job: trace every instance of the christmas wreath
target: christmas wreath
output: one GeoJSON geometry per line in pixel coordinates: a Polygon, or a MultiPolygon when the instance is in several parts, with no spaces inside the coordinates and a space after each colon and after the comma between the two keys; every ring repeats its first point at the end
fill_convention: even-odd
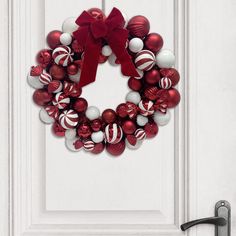
{"type": "Polygon", "coordinates": [[[32,66],[28,78],[29,85],[36,89],[33,94],[33,101],[42,108],[40,112],[40,118],[44,123],[51,124],[53,133],[60,137],[65,136],[65,143],[69,150],[76,151],[83,149],[94,154],[101,153],[105,148],[113,157],[122,154],[126,147],[133,149],[139,148],[143,140],[155,137],[158,132],[158,126],[166,125],[170,119],[170,113],[168,109],[177,106],[180,100],[180,94],[174,87],[179,81],[180,76],[177,70],[172,68],[175,62],[175,55],[169,50],[163,48],[163,38],[157,33],[149,33],[150,24],[147,18],[140,15],[132,17],[129,21],[117,8],[113,9],[108,17],[99,9],[93,8],[83,12],[78,18],[67,18],[62,25],[62,31],[54,30],[47,35],[47,43],[50,49],[42,49],[36,56],[37,66],[32,66]],[[111,65],[119,64],[123,75],[128,76],[128,87],[132,90],[127,94],[125,103],[118,104],[116,110],[107,109],[100,113],[99,109],[94,106],[89,106],[85,98],[81,97],[83,87],[95,81],[98,64],[108,61],[111,65]]]}

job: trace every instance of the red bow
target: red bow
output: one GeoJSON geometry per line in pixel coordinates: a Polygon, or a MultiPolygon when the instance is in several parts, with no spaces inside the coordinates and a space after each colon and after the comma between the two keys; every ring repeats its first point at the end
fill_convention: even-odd
{"type": "Polygon", "coordinates": [[[121,65],[121,70],[123,75],[136,77],[139,76],[133,63],[126,49],[126,45],[128,37],[128,31],[123,28],[125,23],[124,19],[121,13],[117,8],[113,8],[109,16],[104,20],[98,20],[92,17],[89,13],[85,11],[77,18],[76,23],[80,26],[78,30],[73,33],[75,38],[81,46],[84,46],[85,50],[82,69],[79,86],[84,86],[95,81],[98,62],[101,50],[103,43],[103,39],[107,42],[116,56],[121,65]]]}
{"type": "Polygon", "coordinates": [[[167,110],[168,106],[168,94],[166,90],[162,89],[163,90],[159,90],[157,93],[158,97],[154,105],[154,108],[157,112],[157,110],[160,111],[160,112],[165,114],[167,110]]]}

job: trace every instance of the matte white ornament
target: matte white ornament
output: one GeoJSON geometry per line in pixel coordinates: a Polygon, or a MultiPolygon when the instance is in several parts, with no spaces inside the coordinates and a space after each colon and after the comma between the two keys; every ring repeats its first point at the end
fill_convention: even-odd
{"type": "Polygon", "coordinates": [[[162,49],[156,56],[156,64],[161,68],[171,68],[175,63],[175,56],[171,50],[166,49],[162,49]]]}
{"type": "Polygon", "coordinates": [[[69,79],[74,82],[77,83],[80,81],[81,72],[79,69],[78,72],[74,75],[69,75],[69,79]]]}
{"type": "Polygon", "coordinates": [[[116,57],[114,53],[113,53],[109,56],[108,61],[110,64],[110,65],[114,66],[118,66],[118,64],[116,62],[117,57],[116,57]]]}
{"type": "Polygon", "coordinates": [[[76,149],[74,143],[76,142],[77,138],[73,138],[75,139],[65,139],[65,144],[68,149],[69,150],[75,152],[76,152],[80,151],[83,147],[84,146],[80,147],[82,148],[76,149]]]}
{"type": "Polygon", "coordinates": [[[137,149],[141,146],[142,142],[141,140],[137,140],[137,141],[135,145],[131,145],[126,138],[125,143],[126,141],[126,147],[128,147],[128,148],[133,150],[137,149]]]}
{"type": "Polygon", "coordinates": [[[88,107],[85,113],[86,117],[90,120],[93,120],[99,118],[100,114],[100,112],[98,108],[94,106],[89,106],[91,107],[88,107]]]}
{"type": "Polygon", "coordinates": [[[31,77],[30,72],[27,77],[28,84],[33,88],[38,89],[40,89],[44,87],[44,86],[39,80],[39,76],[32,76],[31,77]]]}
{"type": "Polygon", "coordinates": [[[153,118],[156,123],[160,126],[164,126],[168,124],[171,118],[171,114],[169,110],[167,110],[166,114],[159,112],[155,112],[153,118]]]}
{"type": "Polygon", "coordinates": [[[79,26],[75,23],[75,22],[77,18],[75,17],[72,17],[68,18],[64,21],[62,26],[62,30],[64,33],[68,33],[71,34],[78,29],[79,26]]]}
{"type": "Polygon", "coordinates": [[[71,34],[67,33],[63,33],[62,35],[61,33],[60,40],[61,44],[66,45],[66,46],[70,45],[72,41],[72,37],[71,34]]]}
{"type": "Polygon", "coordinates": [[[102,55],[107,57],[111,55],[112,54],[112,50],[109,45],[105,45],[104,47],[103,45],[102,51],[102,55]]]}
{"type": "Polygon", "coordinates": [[[144,72],[142,70],[136,69],[139,75],[139,76],[134,78],[138,79],[142,79],[142,78],[144,74],[144,72]]]}
{"type": "Polygon", "coordinates": [[[134,91],[130,91],[126,96],[126,100],[127,102],[131,102],[137,105],[141,100],[141,97],[139,93],[134,91]]]}
{"type": "Polygon", "coordinates": [[[96,132],[92,133],[91,138],[94,143],[101,143],[104,139],[104,133],[101,131],[96,132]]]}
{"type": "Polygon", "coordinates": [[[42,108],[39,113],[40,120],[44,123],[46,124],[50,124],[54,122],[54,119],[50,116],[48,115],[47,111],[43,108],[42,108]]]}
{"type": "Polygon", "coordinates": [[[145,126],[148,122],[148,118],[141,115],[138,115],[136,119],[137,120],[137,124],[140,126],[145,126]]]}
{"type": "Polygon", "coordinates": [[[144,45],[143,41],[139,38],[134,38],[130,40],[129,44],[129,48],[131,52],[137,53],[142,50],[144,45]]]}
{"type": "Polygon", "coordinates": [[[76,129],[67,129],[65,132],[65,138],[68,139],[74,139],[76,136],[76,129]]]}

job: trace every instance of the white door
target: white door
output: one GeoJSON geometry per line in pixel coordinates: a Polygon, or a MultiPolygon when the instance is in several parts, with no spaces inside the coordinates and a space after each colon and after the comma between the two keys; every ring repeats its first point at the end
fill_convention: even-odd
{"type": "MultiPolygon", "coordinates": [[[[131,235],[170,236],[185,235],[179,228],[182,223],[204,217],[214,216],[214,205],[219,200],[228,200],[232,206],[232,235],[236,235],[236,156],[236,108],[235,104],[236,98],[235,60],[236,48],[236,2],[231,0],[138,0],[102,0],[91,0],[87,1],[77,0],[2,0],[0,10],[1,30],[1,80],[0,93],[2,103],[0,119],[1,123],[0,202],[0,236],[34,236],[131,235]],[[49,31],[60,28],[65,18],[72,16],[77,16],[85,9],[96,7],[103,8],[107,14],[115,6],[130,16],[141,14],[147,16],[151,23],[151,30],[159,33],[163,36],[166,48],[174,49],[177,60],[177,67],[181,74],[181,81],[178,87],[182,97],[180,105],[172,114],[172,121],[168,126],[161,128],[157,138],[145,143],[138,151],[127,151],[118,159],[113,159],[104,154],[96,158],[84,153],[71,153],[65,147],[63,139],[54,138],[49,127],[42,124],[38,117],[39,108],[34,105],[31,98],[33,91],[26,83],[26,75],[38,50],[45,47],[45,36],[49,31]]],[[[113,106],[125,98],[126,90],[126,81],[120,78],[119,69],[106,64],[98,68],[97,82],[84,90],[84,96],[88,98],[90,104],[98,105],[102,109],[113,106]],[[107,91],[111,94],[116,91],[117,96],[107,99],[107,91]]],[[[213,225],[200,225],[189,230],[186,234],[190,236],[214,236],[214,229],[213,225]]]]}

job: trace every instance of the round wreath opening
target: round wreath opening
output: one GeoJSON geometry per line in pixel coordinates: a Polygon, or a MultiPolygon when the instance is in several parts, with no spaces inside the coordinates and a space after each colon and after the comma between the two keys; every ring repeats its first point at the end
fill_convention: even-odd
{"type": "Polygon", "coordinates": [[[150,33],[150,24],[148,19],[142,15],[135,16],[128,20],[124,14],[115,7],[107,17],[99,8],[93,8],[83,12],[78,18],[69,18],[64,21],[61,30],[54,30],[49,33],[46,40],[49,48],[40,50],[36,56],[37,66],[32,66],[27,78],[30,86],[36,89],[33,94],[33,102],[42,107],[40,111],[40,119],[46,124],[52,124],[52,131],[56,136],[65,137],[65,143],[68,149],[75,152],[82,149],[93,154],[99,154],[105,149],[113,156],[120,156],[126,148],[135,149],[139,148],[145,139],[154,138],[158,132],[158,127],[166,125],[170,120],[170,109],[178,105],[181,96],[175,87],[178,83],[180,78],[178,71],[174,69],[175,57],[171,50],[163,49],[163,39],[159,33],[150,33]],[[108,109],[101,112],[96,106],[89,106],[87,100],[81,96],[83,87],[95,81],[96,77],[97,65],[108,61],[112,65],[119,65],[123,75],[129,76],[127,83],[130,90],[126,96],[126,101],[117,105],[116,110],[108,109]]]}

